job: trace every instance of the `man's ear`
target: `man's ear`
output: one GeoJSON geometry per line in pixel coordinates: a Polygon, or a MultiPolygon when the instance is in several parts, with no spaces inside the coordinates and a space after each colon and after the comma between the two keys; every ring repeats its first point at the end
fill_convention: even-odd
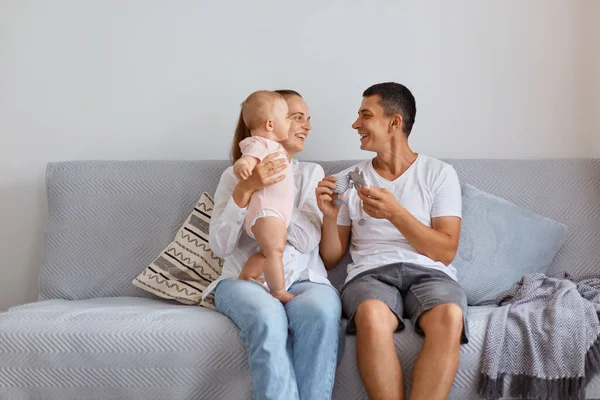
{"type": "Polygon", "coordinates": [[[268,119],[265,123],[265,127],[267,131],[273,131],[274,127],[273,121],[272,119],[268,119]]]}
{"type": "Polygon", "coordinates": [[[399,114],[394,114],[392,117],[390,125],[390,131],[391,131],[395,132],[399,130],[401,131],[402,129],[402,116],[399,114]]]}

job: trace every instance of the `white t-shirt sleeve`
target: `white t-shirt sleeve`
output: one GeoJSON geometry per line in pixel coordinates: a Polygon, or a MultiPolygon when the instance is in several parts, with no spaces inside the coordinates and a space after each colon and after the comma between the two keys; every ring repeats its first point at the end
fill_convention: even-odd
{"type": "Polygon", "coordinates": [[[214,196],[214,206],[210,222],[209,233],[209,243],[212,251],[219,257],[226,257],[232,254],[235,250],[242,232],[242,228],[247,212],[247,208],[240,208],[233,199],[232,194],[239,180],[233,173],[233,168],[230,167],[222,173],[220,181],[214,196]]]}
{"type": "Polygon", "coordinates": [[[450,216],[462,217],[462,199],[461,188],[457,173],[453,167],[448,164],[441,172],[435,185],[431,213],[431,218],[450,216]]]}
{"type": "Polygon", "coordinates": [[[352,225],[352,221],[350,216],[348,207],[345,200],[343,203],[340,208],[337,219],[337,224],[343,226],[350,226],[352,225]]]}

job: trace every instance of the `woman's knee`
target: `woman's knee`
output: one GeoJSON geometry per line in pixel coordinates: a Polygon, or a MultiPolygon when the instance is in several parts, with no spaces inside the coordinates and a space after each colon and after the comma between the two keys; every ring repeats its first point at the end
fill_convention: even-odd
{"type": "Polygon", "coordinates": [[[251,317],[249,314],[249,325],[257,328],[274,327],[278,327],[287,330],[288,326],[288,321],[282,306],[278,308],[276,304],[275,306],[268,306],[254,310],[253,311],[251,317]]]}
{"type": "Polygon", "coordinates": [[[241,330],[246,331],[265,331],[268,327],[272,327],[271,331],[278,328],[287,330],[287,319],[284,308],[280,302],[275,299],[261,287],[257,283],[232,279],[228,279],[219,283],[216,289],[215,298],[217,310],[225,314],[236,323],[241,330]]]}
{"type": "Polygon", "coordinates": [[[302,311],[302,317],[314,325],[325,326],[333,326],[337,327],[341,318],[341,307],[334,303],[310,304],[302,311]]]}
{"type": "Polygon", "coordinates": [[[240,328],[244,340],[250,348],[278,348],[285,347],[289,330],[287,318],[283,309],[279,310],[275,308],[268,307],[249,313],[245,313],[243,320],[243,324],[240,328]]]}
{"type": "Polygon", "coordinates": [[[317,288],[308,293],[299,295],[293,300],[286,305],[286,310],[290,319],[290,324],[297,325],[304,323],[308,323],[312,328],[325,327],[331,327],[338,330],[341,318],[341,301],[337,293],[333,288],[323,285],[323,288],[317,288]]]}

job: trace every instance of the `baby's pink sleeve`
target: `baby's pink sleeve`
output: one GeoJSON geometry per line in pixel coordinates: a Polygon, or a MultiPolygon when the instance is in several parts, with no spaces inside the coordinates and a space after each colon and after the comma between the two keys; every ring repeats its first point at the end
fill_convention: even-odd
{"type": "Polygon", "coordinates": [[[240,142],[240,147],[241,151],[244,156],[251,156],[256,158],[261,161],[271,153],[266,143],[260,140],[256,137],[247,138],[240,142]]]}

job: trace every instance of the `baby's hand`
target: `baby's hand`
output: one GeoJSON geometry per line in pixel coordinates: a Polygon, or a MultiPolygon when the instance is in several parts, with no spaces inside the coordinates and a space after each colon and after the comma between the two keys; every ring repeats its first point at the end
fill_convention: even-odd
{"type": "Polygon", "coordinates": [[[248,164],[244,163],[236,163],[234,166],[234,173],[239,179],[243,179],[244,180],[249,178],[252,174],[252,169],[248,164]]]}

